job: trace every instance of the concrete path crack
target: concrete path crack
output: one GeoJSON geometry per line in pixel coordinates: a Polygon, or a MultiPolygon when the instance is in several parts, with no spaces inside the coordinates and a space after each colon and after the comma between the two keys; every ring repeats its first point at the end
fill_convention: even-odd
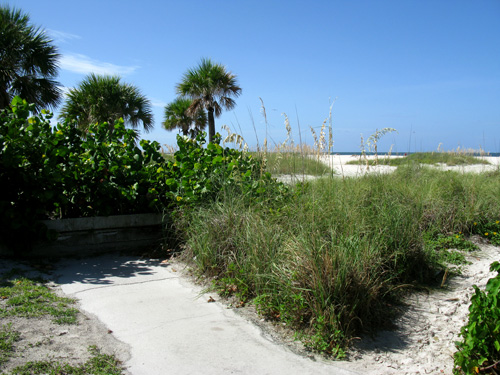
{"type": "Polygon", "coordinates": [[[178,275],[173,277],[169,277],[158,279],[142,281],[138,281],[129,283],[112,284],[108,285],[102,285],[88,288],[73,293],[71,293],[75,295],[83,293],[94,290],[107,288],[118,287],[134,285],[142,284],[151,283],[168,280],[179,279],[178,275]]]}

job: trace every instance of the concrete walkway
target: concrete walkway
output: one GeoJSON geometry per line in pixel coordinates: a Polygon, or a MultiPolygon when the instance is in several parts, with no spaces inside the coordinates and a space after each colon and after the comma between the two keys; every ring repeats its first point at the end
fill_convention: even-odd
{"type": "Polygon", "coordinates": [[[58,263],[55,275],[64,293],[79,300],[81,310],[93,314],[111,330],[117,339],[129,345],[131,357],[125,365],[132,375],[179,374],[287,374],[315,374],[344,375],[356,373],[340,368],[334,363],[315,361],[295,354],[286,348],[264,337],[260,329],[218,302],[207,303],[209,296],[201,294],[200,288],[192,284],[176,268],[167,263],[113,255],[77,260],[64,260],[58,263]]]}

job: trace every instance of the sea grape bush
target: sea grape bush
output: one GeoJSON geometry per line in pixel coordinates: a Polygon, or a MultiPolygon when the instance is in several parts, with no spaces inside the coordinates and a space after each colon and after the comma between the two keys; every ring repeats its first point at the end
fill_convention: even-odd
{"type": "Polygon", "coordinates": [[[219,145],[220,135],[216,135],[213,142],[204,147],[206,134],[202,131],[194,141],[185,137],[177,136],[177,142],[179,149],[174,156],[175,160],[167,165],[169,178],[165,181],[168,187],[168,194],[174,201],[184,204],[200,204],[223,198],[224,194],[239,194],[247,197],[254,203],[271,199],[279,199],[287,191],[286,186],[272,179],[270,173],[264,171],[264,167],[261,160],[255,159],[250,155],[234,149],[224,148],[219,145]]]}
{"type": "Polygon", "coordinates": [[[469,318],[467,324],[462,327],[460,334],[462,341],[456,343],[458,350],[455,354],[454,358],[455,364],[454,374],[474,374],[479,373],[490,374],[496,374],[495,370],[500,369],[500,262],[493,262],[490,267],[490,271],[499,273],[488,281],[484,292],[474,285],[475,294],[471,298],[471,304],[469,308],[469,318]]]}
{"type": "Polygon", "coordinates": [[[158,212],[180,205],[194,205],[218,198],[228,189],[235,189],[253,199],[260,199],[269,191],[268,187],[271,183],[285,190],[283,186],[273,181],[269,175],[261,172],[262,166],[248,155],[212,143],[205,147],[202,134],[194,141],[178,136],[177,142],[179,147],[174,161],[166,161],[160,151],[160,143],[143,140],[137,146],[135,131],[125,128],[123,121],[119,120],[111,127],[106,123],[92,125],[87,131],[80,130],[76,121],[70,120],[51,126],[52,113],[46,112],[31,116],[34,107],[16,96],[9,108],[0,113],[0,229],[1,239],[10,247],[27,248],[33,240],[48,235],[38,220],[63,218],[158,212]]]}
{"type": "Polygon", "coordinates": [[[27,246],[32,238],[43,235],[43,228],[36,219],[43,217],[47,206],[53,208],[58,198],[55,187],[58,183],[58,174],[47,161],[47,149],[57,142],[50,126],[50,115],[44,112],[39,116],[29,118],[29,111],[33,108],[18,98],[14,98],[11,109],[2,111],[0,115],[0,213],[0,239],[9,246],[17,245],[21,248],[27,246]]]}
{"type": "Polygon", "coordinates": [[[150,182],[157,172],[153,164],[166,162],[158,150],[160,145],[145,142],[143,152],[134,143],[135,131],[125,129],[122,121],[118,121],[111,130],[107,124],[95,124],[84,134],[73,120],[51,126],[52,114],[44,111],[37,116],[29,116],[34,107],[19,98],[14,98],[10,109],[4,110],[0,115],[0,208],[2,212],[0,233],[5,243],[12,247],[15,243],[19,249],[28,247],[33,240],[45,234],[39,220],[44,219],[149,212],[159,209],[160,195],[150,194],[154,188],[150,182]]]}

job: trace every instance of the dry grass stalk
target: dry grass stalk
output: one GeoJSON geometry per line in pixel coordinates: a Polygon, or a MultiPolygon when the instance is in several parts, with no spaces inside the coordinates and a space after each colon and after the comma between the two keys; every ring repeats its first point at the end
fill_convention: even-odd
{"type": "Polygon", "coordinates": [[[232,143],[238,146],[239,149],[245,151],[245,153],[249,149],[247,144],[242,136],[236,133],[232,132],[230,128],[226,125],[222,125],[222,129],[224,129],[228,134],[224,140],[223,139],[223,143],[224,147],[227,143],[232,143]]]}
{"type": "Polygon", "coordinates": [[[173,154],[178,151],[178,149],[177,145],[173,146],[172,145],[164,144],[165,145],[161,146],[161,153],[164,154],[173,154]]]}

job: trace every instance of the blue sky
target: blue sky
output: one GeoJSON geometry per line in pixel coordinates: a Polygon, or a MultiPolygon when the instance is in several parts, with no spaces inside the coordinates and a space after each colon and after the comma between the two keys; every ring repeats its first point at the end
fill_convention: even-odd
{"type": "Polygon", "coordinates": [[[330,103],[336,99],[332,109],[335,152],[359,151],[361,133],[366,138],[377,129],[392,127],[399,131],[385,136],[379,144],[379,150],[386,151],[392,146],[394,152],[434,151],[441,142],[443,149],[470,148],[500,153],[500,0],[328,0],[306,1],[241,0],[151,1],[0,0],[30,14],[32,22],[46,29],[62,55],[59,82],[66,88],[74,87],[90,72],[121,75],[123,81],[137,86],[153,103],[156,129],[142,137],[166,144],[175,144],[175,132],[168,132],[161,127],[165,105],[176,98],[175,87],[187,69],[196,66],[204,56],[221,63],[237,76],[242,92],[235,109],[216,119],[216,130],[222,133],[220,125],[225,124],[244,137],[250,146],[257,144],[254,127],[261,145],[267,134],[261,111],[260,97],[264,101],[268,120],[267,133],[271,143],[285,141],[284,112],[290,117],[295,142],[313,143],[310,126],[318,131],[329,113],[330,103]]]}

